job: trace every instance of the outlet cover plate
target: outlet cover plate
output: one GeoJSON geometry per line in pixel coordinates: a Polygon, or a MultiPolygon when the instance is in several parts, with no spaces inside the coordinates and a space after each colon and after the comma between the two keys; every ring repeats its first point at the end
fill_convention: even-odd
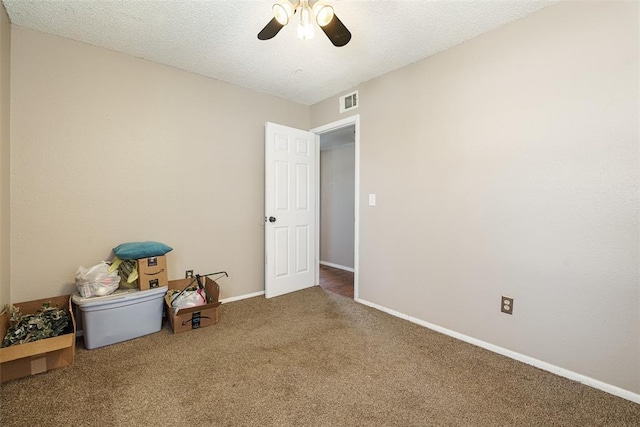
{"type": "Polygon", "coordinates": [[[512,315],[513,313],[514,298],[505,296],[501,296],[501,312],[504,313],[512,315]]]}

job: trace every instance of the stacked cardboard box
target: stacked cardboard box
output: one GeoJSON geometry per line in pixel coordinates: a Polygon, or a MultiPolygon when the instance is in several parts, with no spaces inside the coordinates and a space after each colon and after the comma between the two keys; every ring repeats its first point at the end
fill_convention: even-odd
{"type": "Polygon", "coordinates": [[[168,284],[168,279],[166,255],[139,259],[137,260],[138,282],[138,288],[141,290],[145,290],[167,286],[168,284]]]}
{"type": "Polygon", "coordinates": [[[147,290],[167,286],[168,282],[167,262],[166,255],[153,257],[128,260],[123,260],[117,269],[120,276],[120,289],[132,289],[147,290]],[[138,274],[138,278],[130,283],[127,281],[134,269],[138,274]]]}

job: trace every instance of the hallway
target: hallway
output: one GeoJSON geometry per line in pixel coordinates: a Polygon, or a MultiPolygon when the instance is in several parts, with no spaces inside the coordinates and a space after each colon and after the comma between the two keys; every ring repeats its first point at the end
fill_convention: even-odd
{"type": "Polygon", "coordinates": [[[323,265],[320,265],[320,281],[319,285],[325,290],[336,294],[354,299],[354,273],[344,270],[323,265]]]}

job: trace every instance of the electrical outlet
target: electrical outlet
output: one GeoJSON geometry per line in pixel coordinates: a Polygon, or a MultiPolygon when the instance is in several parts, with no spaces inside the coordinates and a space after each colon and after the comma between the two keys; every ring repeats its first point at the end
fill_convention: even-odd
{"type": "Polygon", "coordinates": [[[193,270],[186,270],[185,273],[185,278],[192,278],[194,277],[194,273],[193,270]]]}
{"type": "Polygon", "coordinates": [[[512,315],[513,313],[514,298],[505,296],[501,296],[501,312],[512,315]]]}

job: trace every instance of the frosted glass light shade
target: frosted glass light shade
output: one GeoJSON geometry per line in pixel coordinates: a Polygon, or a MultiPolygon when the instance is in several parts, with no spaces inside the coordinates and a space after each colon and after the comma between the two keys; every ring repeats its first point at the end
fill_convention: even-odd
{"type": "Polygon", "coordinates": [[[330,23],[334,16],[334,11],[333,7],[325,4],[321,2],[316,2],[313,6],[313,12],[316,18],[316,21],[319,26],[323,27],[330,23]]]}
{"type": "Polygon", "coordinates": [[[297,31],[297,35],[299,39],[311,39],[314,37],[315,33],[312,23],[304,24],[301,22],[298,26],[297,31]]]}
{"type": "Polygon", "coordinates": [[[277,21],[279,23],[284,26],[289,22],[294,13],[294,8],[289,0],[282,0],[273,5],[272,9],[274,17],[277,21]]]}

